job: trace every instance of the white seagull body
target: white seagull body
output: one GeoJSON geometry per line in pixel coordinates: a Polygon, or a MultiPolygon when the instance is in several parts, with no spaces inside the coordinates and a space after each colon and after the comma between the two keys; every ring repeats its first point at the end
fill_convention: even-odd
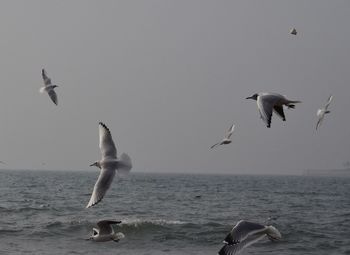
{"type": "Polygon", "coordinates": [[[290,34],[295,35],[297,35],[297,32],[295,28],[291,28],[293,29],[290,29],[290,34]]]}
{"type": "Polygon", "coordinates": [[[289,108],[293,108],[294,110],[295,105],[293,104],[297,103],[301,103],[301,101],[294,101],[288,100],[285,96],[275,93],[256,93],[251,96],[246,98],[247,99],[252,99],[257,101],[257,104],[260,115],[262,119],[265,123],[268,128],[270,128],[271,124],[272,113],[275,112],[284,122],[286,119],[284,114],[283,105],[284,105],[288,107],[289,108]]]}
{"type": "Polygon", "coordinates": [[[121,169],[125,171],[129,171],[132,167],[131,159],[128,155],[124,153],[117,159],[117,151],[110,132],[106,125],[100,121],[99,126],[99,145],[102,155],[102,159],[90,165],[100,168],[100,174],[96,183],[95,184],[90,200],[86,207],[86,209],[100,202],[106,193],[112,182],[116,172],[116,170],[121,169]]]}
{"type": "Polygon", "coordinates": [[[275,227],[271,226],[267,226],[251,222],[240,220],[233,228],[230,233],[226,237],[224,241],[225,244],[219,252],[218,255],[232,255],[240,253],[243,249],[260,240],[267,236],[271,240],[278,240],[282,238],[281,234],[275,227]]]}
{"type": "Polygon", "coordinates": [[[51,80],[47,75],[44,69],[42,69],[42,76],[44,83],[44,87],[41,87],[39,91],[42,93],[47,92],[52,101],[57,105],[58,104],[57,95],[54,89],[54,88],[58,87],[57,85],[53,85],[51,82],[51,80]]]}
{"type": "Polygon", "coordinates": [[[119,224],[122,222],[120,221],[102,220],[97,223],[98,228],[93,228],[93,234],[86,240],[93,240],[97,242],[113,241],[117,242],[121,239],[125,237],[123,233],[119,232],[117,233],[116,234],[112,226],[112,224],[119,224]]]}
{"type": "Polygon", "coordinates": [[[230,139],[234,131],[235,125],[232,124],[225,137],[221,142],[215,144],[210,147],[211,149],[217,146],[225,144],[229,144],[233,141],[230,139]]]}
{"type": "Polygon", "coordinates": [[[317,113],[318,121],[317,120],[316,131],[321,124],[324,118],[325,114],[327,114],[331,112],[328,109],[329,106],[333,98],[332,94],[328,99],[328,100],[324,108],[318,109],[317,113]]]}

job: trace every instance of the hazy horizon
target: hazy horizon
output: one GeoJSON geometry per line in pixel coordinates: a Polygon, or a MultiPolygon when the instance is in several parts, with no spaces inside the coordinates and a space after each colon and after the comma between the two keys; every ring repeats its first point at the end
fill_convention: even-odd
{"type": "Polygon", "coordinates": [[[134,172],[172,172],[238,174],[297,174],[306,169],[343,169],[343,163],[350,160],[350,140],[347,129],[350,122],[349,82],[350,78],[350,36],[348,32],[350,2],[320,0],[304,1],[163,1],[159,0],[139,1],[50,1],[34,0],[30,1],[5,1],[1,3],[0,14],[2,66],[0,104],[1,125],[0,130],[0,159],[8,164],[1,168],[20,169],[34,169],[91,170],[89,165],[101,157],[98,145],[98,122],[103,121],[111,130],[119,155],[124,151],[131,156],[134,172]],[[285,109],[286,123],[274,116],[269,130],[260,119],[255,101],[244,99],[256,92],[275,92],[285,95],[290,99],[303,101],[292,110],[285,109]],[[54,105],[47,95],[38,92],[43,83],[41,75],[42,67],[57,86],[58,106],[54,105]],[[315,131],[317,109],[324,106],[330,94],[335,97],[319,130],[315,131]],[[221,140],[232,123],[236,125],[232,144],[210,150],[210,146],[221,140]],[[295,36],[288,33],[294,26],[299,33],[295,36]]]}
{"type": "MultiPolygon", "coordinates": [[[[327,177],[350,178],[350,169],[342,168],[340,169],[305,169],[298,172],[289,173],[279,172],[271,173],[267,172],[259,173],[245,172],[247,173],[239,172],[203,172],[179,171],[157,171],[159,172],[151,171],[133,170],[129,173],[132,175],[134,174],[159,175],[172,175],[176,176],[178,175],[199,176],[203,175],[216,176],[272,176],[297,177],[301,176],[320,177],[327,177]]],[[[0,171],[9,173],[14,172],[33,172],[72,173],[72,172],[79,173],[95,173],[97,176],[100,172],[96,169],[49,169],[45,168],[31,169],[12,169],[0,168],[0,171]]],[[[126,175],[118,175],[118,178],[124,179],[126,175]]]]}

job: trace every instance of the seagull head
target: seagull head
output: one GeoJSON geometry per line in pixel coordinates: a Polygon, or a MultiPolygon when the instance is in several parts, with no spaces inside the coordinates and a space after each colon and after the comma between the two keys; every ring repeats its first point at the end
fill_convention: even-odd
{"type": "Polygon", "coordinates": [[[86,239],[84,240],[94,240],[95,237],[97,237],[99,232],[98,233],[98,229],[94,228],[93,227],[93,231],[91,235],[86,239]]]}
{"type": "Polygon", "coordinates": [[[93,163],[89,166],[95,166],[101,169],[101,166],[99,161],[97,161],[93,163]]]}
{"type": "Polygon", "coordinates": [[[257,100],[258,96],[258,94],[256,93],[251,96],[246,98],[246,99],[250,99],[257,100]]]}
{"type": "Polygon", "coordinates": [[[95,228],[93,228],[93,232],[91,236],[90,235],[90,239],[95,239],[99,234],[99,230],[95,228]]]}

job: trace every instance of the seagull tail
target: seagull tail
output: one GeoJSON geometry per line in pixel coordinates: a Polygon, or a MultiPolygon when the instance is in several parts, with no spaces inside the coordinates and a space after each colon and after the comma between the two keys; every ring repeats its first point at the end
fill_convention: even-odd
{"type": "Polygon", "coordinates": [[[132,168],[132,164],[131,159],[128,154],[124,153],[120,156],[120,158],[118,162],[118,166],[117,170],[128,171],[132,168]]]}
{"type": "Polygon", "coordinates": [[[288,101],[288,103],[286,104],[289,109],[292,108],[290,109],[294,109],[295,108],[295,104],[298,103],[303,103],[300,101],[288,101]]]}
{"type": "Polygon", "coordinates": [[[119,240],[125,238],[125,235],[123,233],[119,232],[115,234],[112,238],[113,241],[115,242],[119,242],[119,240]]]}

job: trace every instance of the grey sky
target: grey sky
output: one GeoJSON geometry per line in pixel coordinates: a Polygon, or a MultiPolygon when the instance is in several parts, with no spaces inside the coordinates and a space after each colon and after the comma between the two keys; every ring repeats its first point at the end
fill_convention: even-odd
{"type": "Polygon", "coordinates": [[[0,8],[1,91],[0,96],[0,159],[6,161],[9,168],[89,169],[88,165],[100,157],[98,146],[98,121],[104,121],[111,130],[119,152],[127,152],[134,161],[133,171],[156,172],[251,173],[270,173],[293,174],[307,168],[339,168],[349,157],[350,139],[349,133],[350,113],[349,88],[350,74],[350,1],[246,1],[206,1],[202,0],[178,1],[151,0],[145,1],[43,1],[2,1],[0,8]],[[293,110],[286,110],[286,123],[274,116],[271,129],[267,129],[259,117],[255,102],[244,99],[253,93],[267,91],[285,94],[288,98],[304,101],[293,110]],[[37,92],[42,85],[41,70],[44,67],[58,88],[58,108],[46,96],[37,92]],[[317,109],[323,106],[331,93],[335,96],[319,133],[315,131],[317,109]],[[232,144],[209,150],[210,146],[221,139],[232,122],[236,125],[232,144]],[[291,36],[288,30],[295,26],[299,35],[291,36]]]}

